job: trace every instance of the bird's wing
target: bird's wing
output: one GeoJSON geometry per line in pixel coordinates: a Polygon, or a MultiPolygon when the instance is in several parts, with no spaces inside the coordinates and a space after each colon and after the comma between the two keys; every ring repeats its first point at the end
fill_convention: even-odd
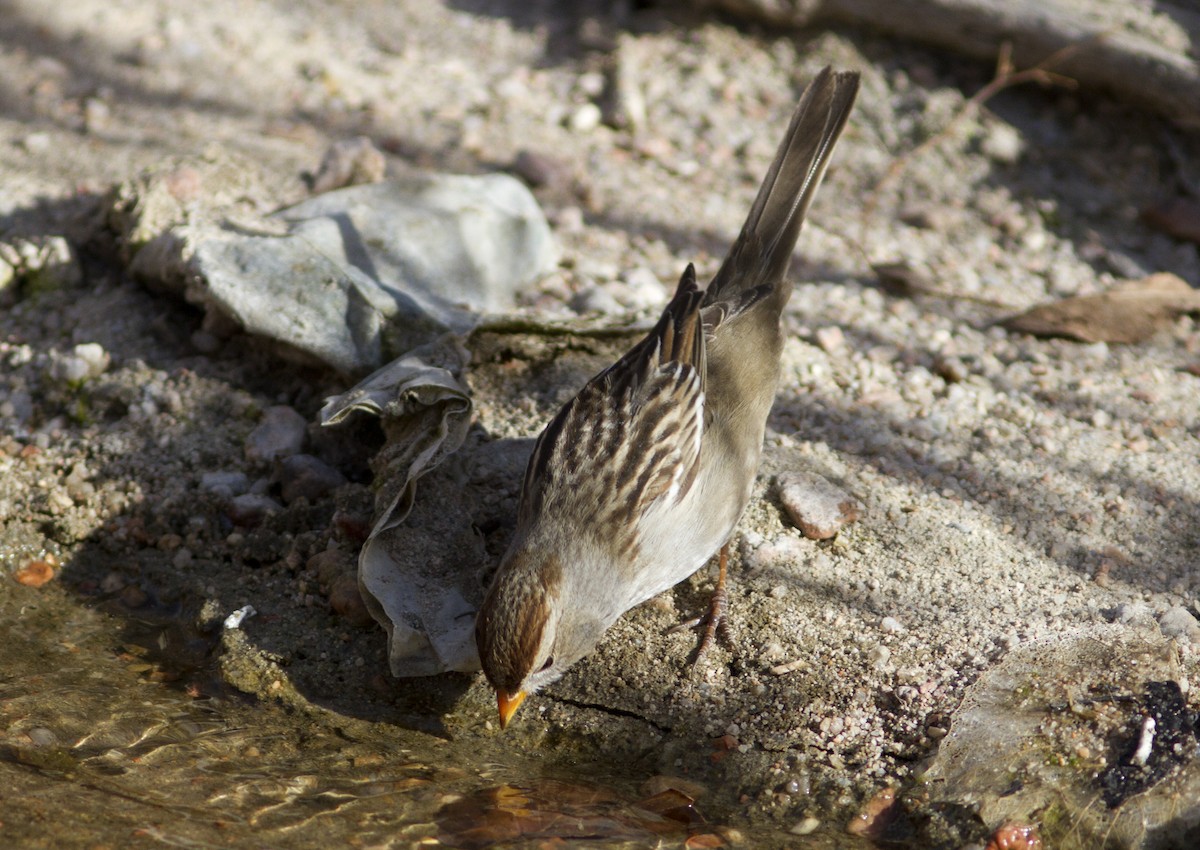
{"type": "Polygon", "coordinates": [[[541,433],[528,465],[522,491],[520,523],[526,523],[545,511],[589,513],[594,527],[611,527],[601,512],[619,512],[617,527],[633,525],[648,505],[660,497],[678,499],[688,491],[696,477],[704,426],[705,339],[700,307],[704,295],[696,285],[694,269],[689,264],[674,295],[652,332],[617,362],[591,380],[541,433]]]}

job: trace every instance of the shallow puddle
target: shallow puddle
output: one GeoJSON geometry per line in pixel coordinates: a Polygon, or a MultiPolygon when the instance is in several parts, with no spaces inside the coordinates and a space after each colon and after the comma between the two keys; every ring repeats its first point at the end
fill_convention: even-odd
{"type": "Polygon", "coordinates": [[[798,837],[767,827],[749,832],[709,820],[702,804],[678,789],[646,790],[646,776],[589,762],[547,764],[534,752],[505,745],[504,739],[453,741],[380,722],[366,722],[314,707],[308,710],[254,701],[222,685],[213,674],[216,639],[188,632],[167,616],[138,622],[113,616],[52,587],[33,597],[21,590],[0,601],[0,611],[12,628],[0,649],[0,796],[5,802],[0,817],[5,845],[16,847],[381,847],[642,847],[799,846],[829,846],[830,836],[798,837]]]}

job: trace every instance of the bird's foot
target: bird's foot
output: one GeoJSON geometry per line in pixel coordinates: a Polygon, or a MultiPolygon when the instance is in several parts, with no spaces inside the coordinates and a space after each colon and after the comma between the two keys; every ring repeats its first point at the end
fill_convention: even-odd
{"type": "Polygon", "coordinates": [[[718,578],[707,611],[700,616],[681,623],[668,630],[668,634],[703,626],[703,632],[692,659],[692,665],[697,665],[718,637],[728,646],[732,643],[728,630],[727,619],[728,597],[726,586],[728,543],[720,549],[718,578]]]}

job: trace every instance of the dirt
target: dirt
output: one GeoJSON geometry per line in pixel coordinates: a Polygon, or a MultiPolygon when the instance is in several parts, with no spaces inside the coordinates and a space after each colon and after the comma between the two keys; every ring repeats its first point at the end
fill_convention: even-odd
{"type": "MultiPolygon", "coordinates": [[[[90,651],[117,657],[134,645],[167,671],[154,683],[176,697],[232,701],[237,690],[258,698],[260,723],[282,708],[349,735],[455,741],[456,758],[538,751],[550,766],[620,763],[631,776],[684,775],[708,787],[718,820],[785,832],[817,820],[838,830],[872,793],[918,776],[968,686],[1014,646],[1106,622],[1195,619],[1200,592],[1200,329],[1191,315],[1169,319],[1147,342],[1126,346],[1034,339],[995,325],[1029,306],[1165,271],[1200,282],[1198,246],[1151,230],[1139,211],[1195,183],[1200,140],[1155,117],[1056,87],[1005,90],[976,112],[965,100],[990,80],[991,69],[854,31],[770,31],[667,4],[382,3],[44,2],[6,2],[0,32],[0,243],[43,250],[0,293],[0,601],[11,629],[27,632],[20,674],[73,621],[105,634],[90,651]],[[567,314],[598,290],[651,316],[688,261],[711,275],[741,222],[803,84],[824,63],[863,71],[862,95],[801,239],[782,380],[756,495],[734,539],[733,640],[693,670],[686,661],[695,639],[666,629],[701,605],[713,578],[706,571],[622,618],[593,657],[527,704],[513,728],[495,729],[493,698],[477,676],[391,681],[382,632],[335,591],[371,521],[370,458],[383,438],[371,423],[307,431],[305,450],[342,472],[348,484],[283,505],[278,467],[246,458],[245,443],[269,406],[288,405],[313,422],[324,398],[350,387],[355,377],[299,362],[134,279],[109,223],[114,186],[143,172],[219,156],[246,169],[245,207],[264,212],[308,196],[308,179],[331,143],[364,134],[385,154],[392,174],[418,168],[484,173],[536,155],[536,192],[565,250],[561,270],[525,296],[523,310],[567,314]],[[863,504],[861,517],[828,542],[807,541],[790,523],[775,494],[774,477],[793,470],[820,473],[863,504]],[[266,517],[240,515],[202,480],[211,472],[245,472],[248,488],[282,503],[266,517]],[[890,295],[870,266],[902,260],[922,277],[924,294],[890,295]],[[54,582],[33,589],[14,577],[31,562],[50,556],[60,565],[54,582]],[[218,623],[247,603],[258,611],[234,635],[218,623]],[[139,629],[166,623],[182,643],[159,646],[139,629]],[[100,345],[109,362],[88,370],[88,342],[100,345]],[[344,556],[322,572],[313,557],[332,549],[344,556]]],[[[440,521],[494,558],[507,540],[525,443],[575,387],[620,347],[612,340],[560,344],[518,333],[478,339],[469,377],[479,414],[461,459],[430,476],[411,523],[440,521]],[[466,481],[478,488],[446,512],[466,481]]],[[[1196,678],[1200,631],[1171,627],[1185,677],[1196,678]]],[[[979,840],[991,828],[963,814],[949,834],[979,840]]],[[[9,738],[25,748],[32,721],[9,718],[9,738]]]]}

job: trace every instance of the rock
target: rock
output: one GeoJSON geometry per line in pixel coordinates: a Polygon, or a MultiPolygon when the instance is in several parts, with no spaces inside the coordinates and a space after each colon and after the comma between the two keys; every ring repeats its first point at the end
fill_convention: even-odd
{"type": "Polygon", "coordinates": [[[1043,846],[1154,848],[1193,846],[1196,824],[1200,822],[1200,762],[1195,757],[1195,738],[1179,683],[1184,677],[1177,654],[1155,629],[1106,624],[1067,635],[1021,643],[968,688],[924,777],[938,803],[970,806],[985,823],[1041,823],[1043,846]],[[1146,720],[1156,721],[1156,735],[1145,735],[1146,720]],[[1051,819],[1043,816],[1051,805],[1059,814],[1051,819]],[[1134,753],[1147,749],[1140,763],[1134,753]]]}
{"type": "Polygon", "coordinates": [[[328,599],[331,607],[335,612],[356,626],[363,626],[370,625],[374,621],[362,598],[356,576],[351,573],[343,573],[334,580],[330,588],[328,599]]]}
{"type": "Polygon", "coordinates": [[[200,484],[202,490],[230,499],[248,491],[249,481],[247,475],[240,471],[215,471],[201,474],[200,484]]]}
{"type": "Polygon", "coordinates": [[[287,505],[300,498],[316,501],[348,481],[340,472],[315,456],[305,454],[295,454],[283,460],[279,473],[282,499],[287,505]]]}
{"type": "Polygon", "coordinates": [[[570,182],[570,169],[563,161],[548,155],[523,148],[517,154],[511,167],[513,172],[533,188],[548,186],[557,188],[564,187],[570,182]]]}
{"type": "Polygon", "coordinates": [[[844,348],[845,342],[844,334],[840,328],[836,326],[821,327],[815,331],[815,336],[817,343],[821,349],[830,354],[836,354],[844,348]]]}
{"type": "Polygon", "coordinates": [[[226,512],[227,516],[236,525],[250,527],[258,525],[269,514],[281,512],[283,508],[279,503],[265,494],[251,493],[246,493],[232,498],[226,512]]]}
{"type": "Polygon", "coordinates": [[[334,580],[344,574],[353,574],[356,569],[356,558],[352,555],[339,549],[328,549],[311,556],[306,563],[306,568],[315,574],[320,587],[326,592],[332,587],[334,580]]]}
{"type": "Polygon", "coordinates": [[[1200,623],[1187,607],[1180,606],[1174,606],[1161,614],[1157,620],[1161,631],[1164,636],[1175,639],[1183,643],[1189,643],[1200,646],[1200,623]]]}
{"type": "Polygon", "coordinates": [[[307,433],[307,420],[291,407],[281,405],[268,408],[261,421],[247,438],[244,449],[247,460],[253,463],[266,463],[299,453],[303,446],[307,433]]]}
{"type": "Polygon", "coordinates": [[[110,364],[110,357],[103,347],[95,343],[85,343],[75,346],[69,354],[52,354],[51,366],[50,370],[52,377],[66,383],[78,383],[103,374],[110,364]]]}
{"type": "Polygon", "coordinates": [[[1016,163],[1019,159],[1023,148],[1023,142],[1019,133],[1015,128],[1008,124],[1002,123],[997,123],[989,127],[981,145],[981,151],[990,159],[1002,164],[1009,165],[1016,163]]]}
{"type": "Polygon", "coordinates": [[[369,138],[362,136],[352,139],[335,142],[326,152],[318,169],[312,180],[312,191],[319,194],[348,186],[380,182],[384,178],[387,163],[384,154],[376,148],[369,138]]]}
{"type": "Polygon", "coordinates": [[[857,520],[862,512],[857,500],[819,475],[801,472],[782,473],[777,480],[778,495],[791,521],[810,539],[822,540],[832,538],[844,526],[857,520]]]}
{"type": "Polygon", "coordinates": [[[598,286],[591,286],[573,296],[569,304],[571,309],[580,314],[597,313],[605,315],[620,315],[627,311],[607,288],[598,286]]]}
{"type": "Polygon", "coordinates": [[[579,106],[570,116],[568,126],[573,132],[583,134],[594,130],[602,123],[602,110],[594,103],[588,102],[579,106]]]}
{"type": "MultiPolygon", "coordinates": [[[[63,236],[43,236],[32,239],[17,239],[11,242],[0,243],[0,263],[10,268],[13,276],[24,283],[26,291],[54,291],[79,285],[83,279],[83,272],[75,251],[63,236]]],[[[0,279],[4,268],[0,265],[0,279]]]]}

